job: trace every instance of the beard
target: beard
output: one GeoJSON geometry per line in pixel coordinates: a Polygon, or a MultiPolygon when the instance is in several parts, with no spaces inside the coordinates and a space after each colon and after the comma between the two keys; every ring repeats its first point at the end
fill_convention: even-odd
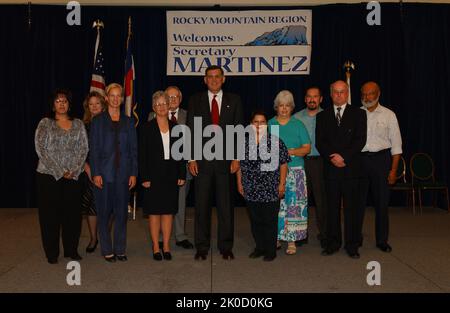
{"type": "Polygon", "coordinates": [[[311,102],[307,104],[307,109],[312,111],[316,110],[318,106],[317,103],[313,102],[311,102]],[[310,106],[310,104],[312,104],[315,106],[310,106]]]}
{"type": "Polygon", "coordinates": [[[366,108],[370,108],[377,104],[379,100],[379,98],[378,96],[375,100],[371,101],[367,101],[361,100],[362,105],[366,108]]]}

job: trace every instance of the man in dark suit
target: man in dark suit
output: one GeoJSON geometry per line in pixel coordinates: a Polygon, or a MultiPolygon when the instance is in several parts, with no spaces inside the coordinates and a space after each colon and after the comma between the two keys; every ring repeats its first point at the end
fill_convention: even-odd
{"type": "MultiPolygon", "coordinates": [[[[238,159],[226,160],[227,151],[230,147],[224,146],[222,159],[218,158],[207,161],[203,155],[203,148],[210,138],[202,138],[202,157],[196,159],[195,146],[191,145],[194,158],[189,162],[188,169],[195,178],[195,244],[197,251],[195,260],[206,260],[210,246],[211,218],[211,199],[215,195],[218,220],[218,248],[224,259],[235,259],[232,252],[234,233],[234,207],[232,201],[232,178],[239,168],[239,163],[238,159]]],[[[204,81],[208,88],[208,91],[195,94],[190,98],[188,110],[188,125],[194,138],[194,118],[201,118],[201,130],[210,125],[214,125],[221,128],[225,134],[225,125],[238,125],[243,124],[243,110],[240,97],[234,94],[223,92],[221,87],[225,81],[223,69],[217,66],[211,66],[206,69],[204,81]]],[[[225,135],[222,143],[226,143],[225,135]]]]}
{"type": "MultiPolygon", "coordinates": [[[[189,172],[187,172],[185,185],[179,187],[178,212],[174,218],[174,229],[176,245],[184,248],[185,249],[193,249],[193,244],[189,240],[185,230],[185,218],[186,198],[189,191],[190,183],[192,177],[189,172]]],[[[176,86],[168,86],[165,91],[169,98],[169,113],[168,118],[173,122],[182,125],[186,125],[187,121],[187,111],[179,107],[182,101],[182,91],[176,86]]],[[[155,116],[155,112],[149,112],[148,121],[152,120],[155,116]]],[[[162,248],[162,242],[160,239],[160,245],[162,248]]]]}
{"type": "Polygon", "coordinates": [[[357,107],[348,104],[349,86],[343,81],[335,81],[330,88],[333,105],[317,115],[316,136],[316,147],[324,159],[324,171],[328,205],[327,212],[327,233],[326,246],[321,255],[330,255],[338,251],[342,244],[341,223],[340,214],[341,200],[343,197],[344,211],[344,247],[351,258],[359,258],[358,249],[362,230],[359,201],[360,197],[360,188],[359,183],[362,176],[361,151],[366,142],[367,119],[364,111],[357,107]]]}

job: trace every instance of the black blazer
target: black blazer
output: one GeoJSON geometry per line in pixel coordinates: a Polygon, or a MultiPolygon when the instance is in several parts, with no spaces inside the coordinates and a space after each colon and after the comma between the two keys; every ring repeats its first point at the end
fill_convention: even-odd
{"type": "MultiPolygon", "coordinates": [[[[186,180],[186,162],[182,160],[178,161],[174,160],[171,154],[169,160],[164,160],[164,149],[161,134],[156,119],[154,119],[141,125],[139,141],[139,172],[141,182],[158,180],[171,181],[175,181],[179,179],[186,180]]],[[[171,132],[173,127],[178,124],[169,121],[169,132],[171,132]]],[[[177,139],[170,137],[170,149],[177,139]]]]}
{"type": "MultiPolygon", "coordinates": [[[[243,109],[240,97],[235,94],[223,92],[222,101],[219,119],[219,125],[222,129],[224,137],[223,158],[226,159],[226,137],[225,135],[226,125],[243,125],[244,121],[243,116],[243,109]]],[[[202,131],[207,126],[212,124],[208,95],[207,91],[199,93],[194,94],[189,101],[187,124],[191,131],[192,147],[194,147],[193,143],[194,141],[194,117],[202,117],[202,131]]],[[[207,142],[212,138],[203,138],[202,149],[206,142],[207,142]]],[[[199,159],[194,157],[194,149],[191,149],[192,159],[199,159]]],[[[222,161],[223,165],[228,166],[230,161],[222,161]]],[[[202,166],[203,161],[200,161],[198,166],[202,166]]],[[[236,139],[234,151],[236,155],[236,139]]]]}
{"type": "Polygon", "coordinates": [[[356,106],[347,104],[341,120],[341,125],[337,127],[337,122],[335,117],[333,105],[318,114],[316,122],[316,146],[319,152],[324,159],[325,165],[325,176],[328,178],[356,178],[362,176],[361,159],[361,151],[366,144],[367,132],[367,117],[365,111],[356,106]],[[344,159],[346,166],[342,168],[335,167],[330,161],[329,156],[334,153],[339,153],[344,159]]]}

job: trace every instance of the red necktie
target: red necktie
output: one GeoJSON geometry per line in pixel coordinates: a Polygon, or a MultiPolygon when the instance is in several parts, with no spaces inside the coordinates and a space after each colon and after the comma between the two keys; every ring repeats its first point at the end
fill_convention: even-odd
{"type": "Polygon", "coordinates": [[[216,96],[215,94],[212,100],[211,107],[211,114],[212,124],[218,125],[219,123],[219,109],[218,104],[216,98],[217,94],[216,96]]]}
{"type": "Polygon", "coordinates": [[[171,116],[170,120],[175,123],[177,123],[177,119],[175,115],[177,113],[175,112],[171,112],[171,116]]]}

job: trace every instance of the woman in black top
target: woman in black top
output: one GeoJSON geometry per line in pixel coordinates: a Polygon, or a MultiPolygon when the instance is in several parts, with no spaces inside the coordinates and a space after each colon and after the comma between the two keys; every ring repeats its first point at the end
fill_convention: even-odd
{"type": "MultiPolygon", "coordinates": [[[[92,179],[90,166],[88,162],[89,157],[87,157],[84,167],[84,172],[83,176],[84,188],[81,205],[83,214],[87,216],[87,223],[90,235],[90,241],[85,252],[90,253],[94,252],[98,244],[97,229],[97,213],[96,211],[93,193],[94,185],[92,179]]],[[[102,112],[106,110],[106,102],[104,97],[98,92],[92,90],[86,97],[83,103],[84,112],[83,121],[87,131],[89,134],[90,124],[94,117],[102,112]]]]}
{"type": "Polygon", "coordinates": [[[144,192],[143,205],[144,214],[149,215],[149,226],[153,247],[153,256],[155,260],[171,259],[169,240],[171,235],[173,216],[178,210],[178,195],[179,187],[185,183],[185,178],[186,174],[184,161],[178,161],[174,160],[170,152],[174,140],[170,135],[173,128],[176,124],[168,120],[168,106],[169,100],[167,94],[162,91],[158,91],[153,94],[152,100],[153,108],[156,114],[156,118],[145,124],[141,130],[139,148],[139,171],[144,192]],[[161,254],[158,239],[161,231],[163,238],[163,254],[161,254]]]}

